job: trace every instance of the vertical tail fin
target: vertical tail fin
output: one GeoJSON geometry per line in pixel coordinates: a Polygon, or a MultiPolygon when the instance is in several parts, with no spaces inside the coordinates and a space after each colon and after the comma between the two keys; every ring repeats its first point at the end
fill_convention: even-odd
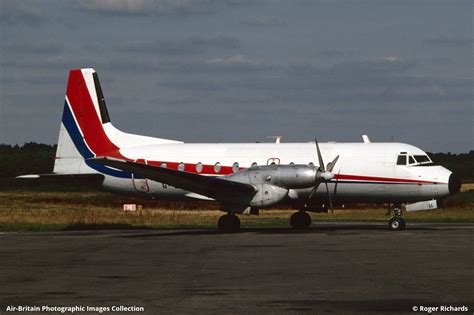
{"type": "MultiPolygon", "coordinates": [[[[82,137],[82,141],[90,152],[84,152],[93,156],[106,154],[113,155],[118,151],[119,147],[112,142],[109,138],[104,128],[103,124],[111,122],[110,120],[98,79],[97,74],[94,69],[90,69],[71,70],[69,76],[66,94],[66,103],[65,110],[69,110],[74,119],[82,137]]],[[[69,126],[65,128],[69,130],[69,126]]]]}
{"type": "Polygon", "coordinates": [[[97,74],[93,68],[70,70],[67,86],[64,108],[59,136],[54,169],[54,173],[74,173],[95,172],[85,160],[92,157],[105,154],[112,156],[116,156],[120,148],[112,142],[107,135],[104,129],[104,124],[110,123],[110,118],[97,74]]]}
{"type": "Polygon", "coordinates": [[[112,125],[96,70],[90,68],[70,70],[67,86],[65,101],[54,170],[55,173],[81,173],[93,171],[103,171],[103,166],[85,161],[90,158],[97,156],[106,156],[120,158],[124,158],[120,152],[121,148],[140,145],[172,143],[182,143],[178,141],[135,135],[122,132],[112,125]]]}

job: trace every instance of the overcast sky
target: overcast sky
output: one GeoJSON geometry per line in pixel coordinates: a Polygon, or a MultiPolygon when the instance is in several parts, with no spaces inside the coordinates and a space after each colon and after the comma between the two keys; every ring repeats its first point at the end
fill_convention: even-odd
{"type": "Polygon", "coordinates": [[[93,66],[98,72],[113,124],[123,131],[191,142],[239,142],[270,141],[266,136],[283,135],[283,141],[311,141],[316,135],[320,141],[362,141],[360,134],[368,134],[373,141],[396,141],[410,143],[428,151],[466,152],[474,148],[473,61],[473,1],[378,1],[362,1],[178,0],[143,1],[139,0],[29,1],[0,1],[1,40],[0,45],[0,143],[19,144],[30,141],[56,144],[69,69],[93,66]]]}

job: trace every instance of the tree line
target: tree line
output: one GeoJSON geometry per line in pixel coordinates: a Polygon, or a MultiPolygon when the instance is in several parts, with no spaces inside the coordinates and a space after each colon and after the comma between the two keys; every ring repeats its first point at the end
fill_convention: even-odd
{"type": "MultiPolygon", "coordinates": [[[[12,145],[0,144],[0,178],[11,178],[19,175],[28,174],[34,174],[51,173],[53,169],[57,145],[40,144],[34,142],[30,142],[21,146],[17,145],[12,145]]],[[[431,158],[435,163],[446,167],[459,175],[464,182],[474,182],[474,149],[466,153],[457,154],[445,153],[428,153],[431,158]]]]}
{"type": "Polygon", "coordinates": [[[15,177],[19,175],[30,174],[52,173],[53,169],[57,145],[40,144],[33,142],[29,143],[25,143],[23,146],[15,145],[10,145],[0,144],[0,178],[8,178],[15,177]]]}

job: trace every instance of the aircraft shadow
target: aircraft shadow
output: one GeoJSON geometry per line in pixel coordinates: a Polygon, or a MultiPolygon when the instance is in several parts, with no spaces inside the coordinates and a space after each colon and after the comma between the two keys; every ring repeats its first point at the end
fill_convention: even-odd
{"type": "MultiPolygon", "coordinates": [[[[354,231],[354,235],[361,231],[377,231],[391,233],[398,233],[388,230],[387,224],[358,224],[352,223],[348,224],[334,223],[332,224],[327,224],[314,226],[314,225],[307,229],[301,230],[295,230],[290,227],[243,227],[238,233],[222,233],[213,228],[208,229],[184,230],[170,230],[164,229],[160,230],[156,229],[157,233],[153,233],[122,235],[118,237],[133,238],[148,238],[159,237],[180,236],[203,235],[225,235],[253,233],[260,234],[283,234],[287,235],[296,234],[325,234],[329,233],[348,234],[352,234],[351,231],[354,231]]],[[[428,226],[418,226],[407,227],[407,231],[419,231],[436,230],[436,228],[428,226]]]]}
{"type": "Polygon", "coordinates": [[[108,230],[157,230],[153,228],[146,226],[136,226],[128,224],[73,224],[66,227],[61,231],[85,231],[108,230]]]}

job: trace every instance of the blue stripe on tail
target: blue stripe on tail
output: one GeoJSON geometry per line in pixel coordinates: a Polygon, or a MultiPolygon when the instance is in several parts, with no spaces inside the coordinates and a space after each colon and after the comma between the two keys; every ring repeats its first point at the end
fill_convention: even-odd
{"type": "Polygon", "coordinates": [[[132,174],[128,172],[118,170],[110,168],[104,165],[99,164],[88,161],[87,159],[94,157],[95,155],[86,145],[78,127],[75,121],[66,99],[64,106],[62,121],[67,131],[75,146],[81,155],[84,159],[86,164],[91,168],[101,173],[115,177],[122,178],[132,178],[132,174]]]}

